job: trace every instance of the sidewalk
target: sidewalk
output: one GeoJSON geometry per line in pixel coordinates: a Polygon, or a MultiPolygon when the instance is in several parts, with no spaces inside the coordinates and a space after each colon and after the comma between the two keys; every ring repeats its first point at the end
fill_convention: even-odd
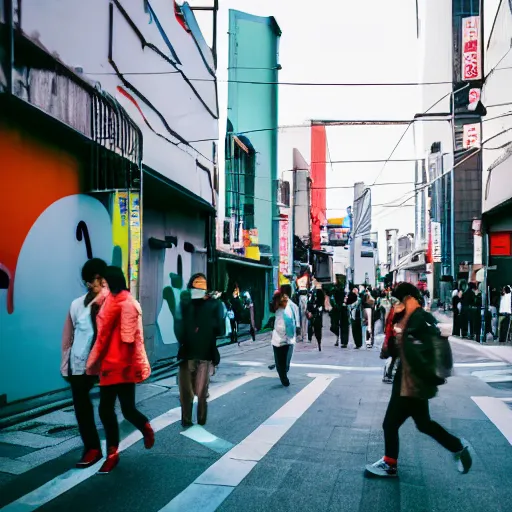
{"type": "Polygon", "coordinates": [[[512,364],[512,343],[501,343],[492,341],[488,341],[484,343],[480,343],[474,340],[451,335],[452,331],[452,316],[451,312],[432,311],[433,314],[439,322],[439,326],[443,335],[448,336],[449,341],[469,346],[486,356],[496,359],[496,358],[507,363],[512,364]]]}

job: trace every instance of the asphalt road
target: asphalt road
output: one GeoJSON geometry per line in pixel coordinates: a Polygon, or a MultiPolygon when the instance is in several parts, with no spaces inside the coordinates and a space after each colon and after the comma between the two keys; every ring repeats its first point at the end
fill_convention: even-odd
{"type": "MultiPolygon", "coordinates": [[[[0,431],[0,512],[61,511],[149,512],[270,511],[402,511],[406,512],[511,511],[512,504],[512,384],[504,378],[500,386],[494,385],[512,369],[512,360],[464,342],[452,342],[457,372],[430,403],[433,418],[469,442],[475,463],[469,475],[459,475],[449,453],[416,430],[411,420],[401,428],[400,478],[392,481],[368,478],[363,467],[383,456],[382,422],[391,388],[382,382],[382,363],[376,349],[334,348],[334,339],[326,332],[322,353],[313,345],[299,344],[294,355],[289,388],[282,388],[276,374],[266,368],[273,360],[267,334],[257,342],[222,348],[222,364],[212,382],[207,430],[195,427],[185,435],[179,423],[178,394],[173,378],[141,389],[140,409],[151,417],[158,430],[154,449],[147,451],[129,425],[122,425],[124,439],[120,465],[108,476],[95,475],[95,470],[73,470],[80,453],[75,432],[71,430],[57,442],[41,425],[30,430],[11,430],[8,436],[0,431]],[[51,445],[41,448],[39,438],[52,438],[51,445]],[[20,464],[30,460],[33,466],[20,464]]],[[[54,420],[64,422],[64,411],[54,420]]]]}

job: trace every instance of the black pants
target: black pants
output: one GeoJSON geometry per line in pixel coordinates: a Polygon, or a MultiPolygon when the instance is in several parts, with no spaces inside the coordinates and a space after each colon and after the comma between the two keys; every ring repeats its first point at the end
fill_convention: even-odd
{"type": "Polygon", "coordinates": [[[452,335],[455,336],[460,336],[461,334],[461,326],[460,328],[461,321],[460,314],[456,307],[453,310],[453,318],[452,335]]]}
{"type": "Polygon", "coordinates": [[[311,343],[314,333],[314,335],[318,343],[321,344],[322,338],[323,319],[321,315],[313,316],[310,320],[308,326],[308,339],[311,343]]]}
{"type": "Polygon", "coordinates": [[[463,307],[461,313],[460,317],[462,337],[468,337],[468,325],[469,327],[469,336],[474,338],[474,310],[477,308],[467,307],[463,307]]]}
{"type": "Polygon", "coordinates": [[[349,325],[350,327],[348,312],[346,308],[341,309],[336,311],[331,314],[331,327],[330,329],[336,336],[339,339],[342,346],[347,346],[349,339],[349,325]]]}
{"type": "Polygon", "coordinates": [[[504,342],[508,341],[507,337],[509,333],[510,326],[511,316],[507,314],[500,314],[499,321],[499,340],[500,342],[504,342]]]}
{"type": "Polygon", "coordinates": [[[281,381],[282,385],[289,386],[289,380],[287,376],[288,366],[288,354],[290,349],[290,345],[284,345],[279,347],[273,346],[276,369],[281,381]]]}
{"type": "Polygon", "coordinates": [[[104,427],[107,444],[108,448],[119,446],[119,427],[117,417],[115,410],[116,399],[119,398],[122,413],[125,419],[134,425],[138,430],[143,431],[144,426],[148,423],[148,418],[141,413],[136,407],[135,402],[135,384],[131,383],[127,383],[100,387],[100,399],[99,414],[104,427]]]}
{"type": "Polygon", "coordinates": [[[356,347],[361,347],[362,345],[362,326],[361,319],[359,318],[355,320],[352,320],[352,333],[354,341],[356,347]]]}
{"type": "Polygon", "coordinates": [[[95,424],[94,409],[90,396],[90,392],[98,378],[87,375],[70,375],[69,380],[71,387],[73,402],[76,417],[81,438],[84,445],[84,451],[101,448],[99,435],[95,424]]]}
{"type": "Polygon", "coordinates": [[[395,377],[391,398],[388,406],[383,425],[385,441],[385,455],[390,458],[394,459],[398,459],[399,451],[399,429],[408,418],[412,417],[419,431],[428,435],[434,439],[449,451],[455,453],[462,450],[463,446],[460,440],[445,430],[442,426],[435,422],[430,418],[429,407],[429,403],[427,399],[412,398],[400,396],[401,381],[401,369],[399,368],[395,377]]]}

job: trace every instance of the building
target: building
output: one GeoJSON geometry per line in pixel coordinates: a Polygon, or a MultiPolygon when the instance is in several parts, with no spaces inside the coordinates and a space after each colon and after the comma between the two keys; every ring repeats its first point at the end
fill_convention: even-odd
{"type": "MultiPolygon", "coordinates": [[[[59,341],[71,300],[85,293],[79,270],[88,257],[97,256],[124,268],[133,292],[142,302],[147,351],[153,364],[177,355],[177,344],[173,320],[180,293],[194,271],[207,272],[214,256],[214,225],[218,178],[216,163],[218,127],[215,57],[202,36],[190,6],[150,1],[114,0],[69,1],[47,3],[25,1],[22,9],[3,11],[3,29],[13,27],[12,38],[3,38],[7,45],[0,78],[4,108],[0,109],[2,157],[9,164],[0,166],[1,179],[8,188],[10,201],[2,201],[1,216],[9,221],[0,227],[0,329],[0,394],[9,402],[64,388],[59,372],[60,348],[59,341]]],[[[14,2],[3,3],[12,8],[14,2]]]]}
{"type": "Polygon", "coordinates": [[[480,144],[481,110],[479,103],[482,81],[479,0],[453,0],[449,2],[441,0],[419,0],[417,4],[417,31],[420,48],[419,83],[439,82],[434,86],[428,85],[420,86],[420,111],[416,116],[414,126],[418,162],[416,169],[416,250],[425,252],[428,283],[432,296],[439,297],[443,288],[440,283],[471,277],[468,270],[478,268],[473,259],[473,239],[472,222],[481,217],[481,158],[478,148],[480,144]]]}
{"type": "Polygon", "coordinates": [[[253,300],[257,329],[265,324],[269,315],[268,306],[273,293],[277,287],[280,263],[280,230],[283,225],[278,203],[280,184],[278,180],[278,99],[279,45],[281,31],[274,17],[261,17],[234,10],[229,10],[229,30],[228,89],[226,129],[223,186],[223,208],[219,211],[218,232],[223,236],[218,238],[218,271],[217,287],[230,293],[237,284],[240,290],[249,291],[253,300]]]}
{"type": "Polygon", "coordinates": [[[482,93],[483,102],[488,112],[482,127],[483,146],[482,150],[483,166],[483,176],[482,185],[484,193],[482,203],[483,207],[482,226],[484,233],[484,253],[489,269],[487,275],[487,288],[499,288],[512,282],[512,253],[511,246],[512,224],[512,182],[510,178],[512,171],[512,118],[510,114],[512,99],[512,92],[509,87],[512,76],[512,54],[510,50],[510,35],[512,31],[512,5],[508,2],[501,2],[484,2],[484,17],[486,30],[484,40],[485,53],[484,60],[486,78],[482,93]]]}

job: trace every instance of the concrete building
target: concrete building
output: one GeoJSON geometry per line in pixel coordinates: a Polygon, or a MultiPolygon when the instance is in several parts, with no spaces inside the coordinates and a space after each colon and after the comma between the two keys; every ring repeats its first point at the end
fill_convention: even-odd
{"type": "Polygon", "coordinates": [[[224,169],[221,194],[224,206],[219,211],[218,230],[222,237],[219,241],[218,288],[229,291],[236,284],[241,288],[250,292],[255,305],[256,327],[262,327],[268,316],[268,305],[273,292],[277,288],[280,261],[279,244],[281,220],[278,204],[278,100],[279,44],[281,31],[274,17],[261,17],[234,10],[229,10],[229,28],[228,91],[226,121],[224,169]],[[249,265],[252,272],[246,272],[249,265]],[[260,85],[267,82],[272,85],[260,85]]]}
{"type": "Polygon", "coordinates": [[[15,2],[3,2],[1,21],[8,29],[13,22],[13,37],[1,39],[7,45],[0,75],[4,108],[0,108],[2,157],[10,164],[0,166],[0,178],[11,200],[2,202],[0,236],[0,393],[8,402],[57,390],[66,386],[59,375],[60,346],[58,342],[71,301],[85,293],[79,270],[88,257],[100,257],[123,268],[133,291],[142,303],[147,350],[152,363],[175,356],[178,348],[174,328],[175,305],[192,272],[207,272],[214,255],[214,222],[218,180],[216,162],[218,131],[215,55],[205,42],[189,5],[133,0],[44,2],[27,0],[21,10],[12,8],[15,2]]]}

